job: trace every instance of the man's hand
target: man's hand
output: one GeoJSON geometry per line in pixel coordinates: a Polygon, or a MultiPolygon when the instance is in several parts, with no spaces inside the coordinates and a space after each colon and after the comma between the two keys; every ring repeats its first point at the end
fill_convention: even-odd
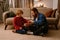
{"type": "Polygon", "coordinates": [[[30,20],[28,22],[23,25],[26,26],[26,27],[32,25],[30,24],[34,23],[34,21],[30,20]]]}
{"type": "Polygon", "coordinates": [[[33,22],[34,24],[34,21],[30,20],[32,24],[33,22]]]}

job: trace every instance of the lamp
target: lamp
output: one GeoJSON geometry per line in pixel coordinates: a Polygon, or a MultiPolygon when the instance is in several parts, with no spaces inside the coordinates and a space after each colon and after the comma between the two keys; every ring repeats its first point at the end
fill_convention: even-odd
{"type": "Polygon", "coordinates": [[[40,3],[40,7],[44,7],[44,4],[42,3],[40,3]]]}
{"type": "Polygon", "coordinates": [[[44,7],[44,4],[39,2],[40,3],[35,4],[34,7],[44,7]]]}

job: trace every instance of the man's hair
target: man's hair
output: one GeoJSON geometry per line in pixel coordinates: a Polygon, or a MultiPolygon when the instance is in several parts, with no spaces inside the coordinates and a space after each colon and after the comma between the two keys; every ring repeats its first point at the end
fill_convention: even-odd
{"type": "Polygon", "coordinates": [[[17,10],[16,15],[23,14],[23,11],[21,10],[17,10]]]}
{"type": "Polygon", "coordinates": [[[38,14],[39,13],[37,9],[38,8],[32,8],[31,10],[36,14],[38,14]]]}

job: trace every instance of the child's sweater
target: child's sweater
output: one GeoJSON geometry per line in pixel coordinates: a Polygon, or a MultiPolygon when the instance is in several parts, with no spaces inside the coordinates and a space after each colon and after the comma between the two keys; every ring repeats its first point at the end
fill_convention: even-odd
{"type": "Polygon", "coordinates": [[[23,27],[24,23],[27,23],[27,20],[22,17],[14,17],[13,23],[14,27],[16,30],[20,30],[20,27],[23,27]]]}

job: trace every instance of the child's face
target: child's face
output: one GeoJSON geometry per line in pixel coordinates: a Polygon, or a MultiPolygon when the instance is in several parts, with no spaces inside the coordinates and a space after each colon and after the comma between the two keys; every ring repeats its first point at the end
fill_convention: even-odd
{"type": "Polygon", "coordinates": [[[22,12],[18,11],[17,13],[19,17],[22,17],[23,13],[22,15],[22,12]]]}
{"type": "Polygon", "coordinates": [[[21,13],[17,16],[22,17],[22,13],[21,13]]]}

